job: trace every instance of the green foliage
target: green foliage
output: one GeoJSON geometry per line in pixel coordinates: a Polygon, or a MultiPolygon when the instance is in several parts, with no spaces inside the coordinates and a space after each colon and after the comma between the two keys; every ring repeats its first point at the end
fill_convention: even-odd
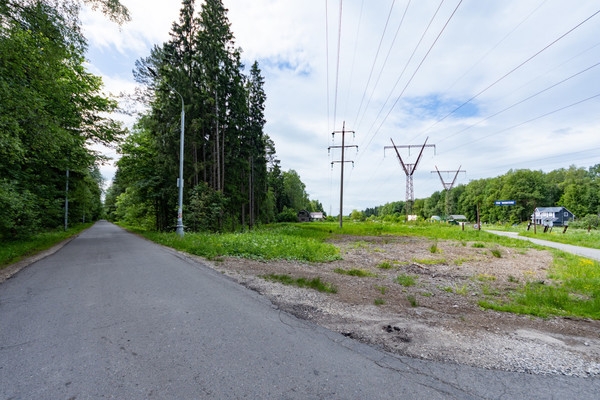
{"type": "Polygon", "coordinates": [[[281,283],[285,285],[296,286],[302,288],[310,288],[321,292],[328,293],[337,293],[337,288],[333,285],[329,283],[321,281],[320,276],[312,279],[304,278],[293,278],[288,275],[271,274],[263,276],[263,278],[270,281],[277,282],[281,283]]]}
{"type": "Polygon", "coordinates": [[[576,316],[596,319],[600,319],[600,263],[571,254],[555,251],[554,265],[549,273],[552,282],[528,282],[515,293],[509,301],[501,302],[481,301],[480,305],[485,308],[544,317],[553,315],[564,316],[576,316]]]}
{"type": "Polygon", "coordinates": [[[275,259],[282,259],[315,262],[326,262],[340,259],[339,250],[334,246],[317,239],[300,235],[284,226],[280,229],[264,230],[259,229],[244,233],[230,234],[188,233],[182,238],[173,233],[142,232],[146,237],[156,242],[193,254],[213,259],[223,256],[229,256],[268,260],[275,259]]]}
{"type": "Polygon", "coordinates": [[[441,252],[437,244],[437,241],[435,241],[430,247],[430,253],[435,254],[441,252]]]}
{"type": "Polygon", "coordinates": [[[36,203],[36,197],[27,190],[19,190],[18,185],[14,182],[9,182],[5,180],[0,180],[0,241],[4,240],[22,238],[32,234],[39,228],[39,218],[36,203]]]}
{"type": "Polygon", "coordinates": [[[385,300],[380,298],[376,298],[375,300],[374,298],[374,305],[378,306],[385,305],[386,301],[385,300]]]}
{"type": "Polygon", "coordinates": [[[340,268],[336,268],[335,267],[334,272],[339,274],[358,277],[376,277],[377,275],[367,270],[354,268],[348,270],[340,268]]]}
{"type": "Polygon", "coordinates": [[[414,286],[416,283],[416,276],[404,274],[401,274],[396,277],[395,282],[403,286],[407,287],[414,286]]]}
{"type": "Polygon", "coordinates": [[[200,183],[192,189],[189,202],[189,210],[186,215],[185,224],[190,229],[194,231],[205,231],[216,232],[221,230],[221,226],[219,225],[220,217],[224,211],[226,200],[223,194],[214,190],[204,183],[200,183]]]}
{"type": "Polygon", "coordinates": [[[69,200],[69,222],[97,219],[102,211],[100,198],[102,183],[97,164],[102,158],[89,148],[92,143],[112,144],[124,133],[119,124],[105,116],[116,109],[118,103],[101,95],[102,81],[84,69],[85,40],[79,26],[78,7],[57,7],[50,1],[23,2],[9,2],[0,7],[0,102],[0,158],[1,195],[5,214],[0,230],[0,238],[23,237],[44,229],[52,229],[63,224],[67,195],[69,200]],[[67,170],[69,190],[66,194],[67,170]]]}
{"type": "Polygon", "coordinates": [[[392,268],[393,268],[393,264],[389,261],[382,261],[376,266],[381,269],[388,270],[392,268]]]}
{"type": "Polygon", "coordinates": [[[277,216],[277,222],[296,222],[298,221],[297,212],[295,209],[285,206],[282,212],[280,212],[277,216]]]}
{"type": "Polygon", "coordinates": [[[418,306],[418,302],[415,296],[411,294],[409,295],[407,295],[407,299],[411,307],[416,307],[418,306]]]}
{"type": "MultiPolygon", "coordinates": [[[[421,218],[428,220],[432,215],[445,216],[446,195],[448,195],[451,208],[448,213],[465,215],[469,221],[477,221],[477,208],[479,208],[481,223],[497,223],[516,224],[529,221],[535,207],[552,206],[564,206],[576,215],[576,221],[587,215],[597,216],[600,212],[600,164],[587,169],[572,166],[545,173],[541,171],[521,170],[510,170],[502,176],[471,181],[466,185],[458,185],[449,192],[434,192],[429,198],[416,200],[412,210],[421,218]],[[516,200],[516,206],[495,206],[494,201],[506,199],[516,200]]],[[[377,217],[377,220],[385,222],[401,222],[405,214],[402,201],[364,210],[366,217],[377,217]]]]}

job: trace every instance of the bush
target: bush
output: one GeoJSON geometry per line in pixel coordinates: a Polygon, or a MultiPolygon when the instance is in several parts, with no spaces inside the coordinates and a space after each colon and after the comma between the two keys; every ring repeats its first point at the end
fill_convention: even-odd
{"type": "Polygon", "coordinates": [[[5,239],[12,239],[25,238],[36,232],[39,227],[40,223],[36,205],[36,196],[27,190],[20,190],[16,183],[5,180],[0,180],[0,240],[5,239]]]}
{"type": "Polygon", "coordinates": [[[297,212],[293,209],[292,208],[284,207],[283,211],[277,215],[277,222],[298,222],[297,212]]]}

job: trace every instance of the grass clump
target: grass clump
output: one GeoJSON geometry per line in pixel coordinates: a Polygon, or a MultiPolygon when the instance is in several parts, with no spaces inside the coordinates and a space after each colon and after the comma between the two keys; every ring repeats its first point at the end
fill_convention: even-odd
{"type": "Polygon", "coordinates": [[[446,264],[446,259],[442,258],[443,259],[438,259],[432,258],[434,259],[413,259],[413,262],[417,263],[415,264],[429,265],[433,265],[446,264]]]}
{"type": "Polygon", "coordinates": [[[489,251],[491,252],[491,253],[494,257],[498,258],[501,258],[502,256],[501,252],[499,252],[501,251],[497,249],[493,249],[489,251]]]}
{"type": "Polygon", "coordinates": [[[300,277],[302,278],[294,278],[288,275],[282,274],[271,274],[262,276],[263,279],[274,282],[278,282],[290,286],[294,286],[302,288],[308,288],[316,290],[320,292],[329,293],[337,293],[337,288],[333,285],[329,283],[321,281],[321,277],[318,277],[311,279],[300,277]]]}
{"type": "Polygon", "coordinates": [[[378,298],[377,297],[374,301],[374,305],[379,306],[384,305],[386,303],[384,299],[378,298]]]}
{"type": "Polygon", "coordinates": [[[375,286],[375,287],[383,296],[387,291],[387,287],[383,286],[375,286]]]}
{"type": "Polygon", "coordinates": [[[435,241],[430,247],[429,249],[432,254],[440,253],[441,251],[438,246],[437,241],[435,241]]]}
{"type": "Polygon", "coordinates": [[[345,269],[340,268],[336,268],[335,267],[334,272],[339,274],[358,277],[376,277],[377,275],[367,270],[363,269],[358,269],[356,268],[347,270],[345,269]]]}
{"type": "Polygon", "coordinates": [[[485,248],[485,245],[482,243],[473,243],[472,247],[475,248],[485,248]]]}
{"type": "Polygon", "coordinates": [[[418,305],[418,303],[416,297],[413,295],[407,295],[407,297],[406,297],[408,301],[412,308],[413,307],[417,307],[418,305]]]}
{"type": "Polygon", "coordinates": [[[386,270],[392,269],[393,267],[393,266],[392,262],[385,260],[387,261],[383,261],[378,264],[377,267],[378,268],[386,270]]]}
{"type": "Polygon", "coordinates": [[[407,287],[414,286],[416,283],[416,277],[412,275],[403,274],[396,276],[395,282],[403,286],[407,287]]]}

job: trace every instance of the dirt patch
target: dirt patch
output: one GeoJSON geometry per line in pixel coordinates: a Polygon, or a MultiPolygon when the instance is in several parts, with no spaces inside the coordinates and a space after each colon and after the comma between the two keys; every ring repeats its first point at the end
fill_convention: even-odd
{"type": "Polygon", "coordinates": [[[478,306],[478,300],[503,298],[511,290],[527,281],[545,281],[552,261],[550,252],[531,249],[518,249],[451,241],[433,241],[428,239],[408,237],[367,237],[341,236],[331,242],[340,248],[343,260],[327,263],[306,263],[282,261],[265,262],[233,258],[211,263],[214,268],[266,296],[281,309],[352,338],[381,347],[393,353],[420,358],[460,363],[487,368],[543,374],[558,374],[587,376],[600,375],[600,321],[584,319],[555,318],[543,319],[485,310],[478,306]],[[324,294],[308,289],[301,289],[267,281],[261,277],[268,274],[286,274],[295,278],[319,278],[334,285],[339,289],[336,294],[324,294]],[[361,269],[375,276],[360,277],[341,274],[335,269],[361,269]]]}

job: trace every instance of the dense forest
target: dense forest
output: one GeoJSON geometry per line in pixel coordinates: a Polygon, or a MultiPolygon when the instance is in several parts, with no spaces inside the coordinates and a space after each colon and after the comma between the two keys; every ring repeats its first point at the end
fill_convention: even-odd
{"type": "MultiPolygon", "coordinates": [[[[44,230],[58,228],[72,221],[94,220],[102,214],[101,193],[102,179],[98,166],[104,158],[89,147],[94,143],[113,144],[125,133],[119,123],[105,116],[117,109],[117,103],[101,93],[102,79],[87,72],[84,66],[86,42],[80,31],[79,13],[80,3],[76,0],[65,0],[58,3],[48,0],[2,0],[0,6],[0,240],[20,239],[44,230]]],[[[93,7],[100,8],[111,19],[121,22],[128,18],[127,11],[117,0],[89,0],[93,7]]]]}
{"type": "Polygon", "coordinates": [[[221,0],[206,0],[197,14],[192,0],[183,0],[178,21],[173,23],[169,41],[153,48],[149,56],[136,62],[134,77],[145,88],[142,98],[150,99],[150,110],[139,119],[132,133],[120,147],[121,157],[113,184],[107,194],[105,202],[108,218],[130,224],[163,231],[174,230],[177,213],[181,128],[184,132],[183,160],[183,222],[186,230],[205,231],[240,230],[261,223],[295,220],[298,209],[322,211],[322,205],[317,201],[310,201],[298,174],[294,171],[282,171],[276,156],[274,143],[264,131],[265,119],[264,114],[265,102],[264,81],[257,61],[252,64],[247,75],[241,60],[241,49],[237,47],[221,0]]]}
{"type": "MultiPolygon", "coordinates": [[[[520,223],[528,220],[536,207],[544,207],[563,206],[576,215],[576,220],[585,221],[587,225],[597,226],[597,222],[600,211],[600,163],[588,169],[572,167],[560,169],[545,173],[541,171],[523,170],[511,170],[502,176],[471,181],[465,185],[460,185],[449,191],[435,192],[429,198],[415,200],[412,211],[424,220],[434,215],[443,216],[454,214],[464,215],[471,221],[476,221],[478,206],[481,223],[520,223]],[[495,206],[497,200],[516,200],[516,206],[495,206]]],[[[405,214],[405,203],[399,201],[368,209],[361,212],[354,212],[353,218],[386,217],[398,217],[405,214]]]]}

